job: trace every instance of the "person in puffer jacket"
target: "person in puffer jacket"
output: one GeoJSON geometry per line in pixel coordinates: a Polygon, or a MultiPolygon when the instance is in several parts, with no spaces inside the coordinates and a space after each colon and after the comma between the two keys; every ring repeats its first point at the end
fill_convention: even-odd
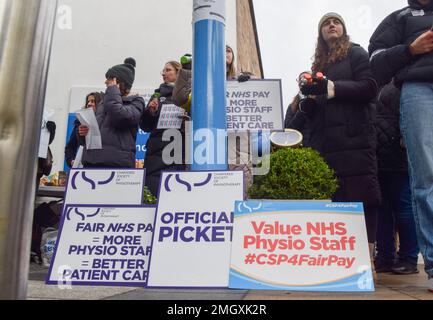
{"type": "Polygon", "coordinates": [[[377,80],[382,84],[388,82],[394,76],[398,86],[401,87],[400,118],[400,125],[405,144],[407,148],[409,167],[413,197],[413,205],[418,237],[418,243],[425,262],[425,269],[428,276],[428,288],[433,293],[433,133],[433,29],[433,0],[409,0],[407,7],[392,13],[379,25],[370,40],[370,46],[371,66],[377,80]]]}
{"type": "Polygon", "coordinates": [[[400,91],[392,82],[381,89],[376,105],[377,109],[376,129],[378,144],[377,152],[379,172],[379,178],[382,194],[382,203],[379,209],[378,216],[377,245],[377,254],[375,258],[375,272],[391,272],[402,275],[418,273],[417,265],[419,252],[415,223],[412,206],[412,193],[411,193],[406,150],[403,143],[399,127],[400,91]],[[395,230],[399,236],[399,250],[397,255],[396,248],[395,230]]]}
{"type": "MultiPolygon", "coordinates": [[[[65,160],[70,169],[73,167],[78,150],[80,146],[80,141],[78,133],[81,124],[77,118],[73,124],[73,129],[71,133],[70,137],[65,148],[65,160]]],[[[91,92],[86,97],[86,103],[83,109],[92,108],[96,113],[96,108],[101,102],[103,98],[103,94],[96,92],[91,92]]]]}
{"type": "Polygon", "coordinates": [[[171,61],[166,63],[162,72],[163,82],[151,98],[143,113],[140,122],[140,128],[145,132],[149,132],[150,136],[146,146],[146,153],[144,166],[146,169],[146,185],[150,191],[154,196],[158,196],[158,190],[162,171],[181,171],[185,170],[185,148],[184,144],[185,129],[183,124],[180,130],[182,138],[181,154],[174,154],[177,163],[166,164],[166,162],[174,159],[163,159],[164,149],[174,141],[163,141],[164,129],[158,129],[158,124],[161,113],[161,110],[164,105],[169,105],[174,103],[172,97],[174,86],[181,68],[181,64],[175,61],[171,61]]]}
{"type": "MultiPolygon", "coordinates": [[[[140,118],[144,108],[144,99],[138,95],[134,95],[130,94],[134,82],[136,62],[133,58],[127,58],[124,64],[115,66],[108,70],[106,74],[106,83],[107,88],[102,103],[96,108],[96,115],[102,139],[102,150],[87,150],[85,147],[82,158],[82,163],[85,168],[135,168],[136,142],[140,118]]],[[[81,138],[81,144],[85,146],[84,137],[90,132],[87,126],[79,126],[79,134],[81,138]]]]}
{"type": "Polygon", "coordinates": [[[314,75],[320,72],[326,76],[322,81],[306,85],[301,85],[301,93],[306,97],[298,111],[305,118],[307,127],[310,131],[309,146],[320,152],[328,164],[336,173],[340,185],[332,200],[339,202],[362,202],[364,206],[370,254],[374,254],[374,245],[376,241],[377,211],[381,201],[380,188],[377,175],[376,138],[374,123],[375,110],[373,102],[377,95],[377,85],[370,68],[368,53],[361,47],[351,42],[347,32],[345,22],[339,14],[331,12],[323,16],[319,23],[318,29],[319,33],[314,62],[311,69],[314,75]]]}

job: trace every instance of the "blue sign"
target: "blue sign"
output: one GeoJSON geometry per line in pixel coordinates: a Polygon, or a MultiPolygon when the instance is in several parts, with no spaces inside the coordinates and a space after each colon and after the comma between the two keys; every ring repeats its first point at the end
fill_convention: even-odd
{"type": "MultiPolygon", "coordinates": [[[[136,160],[142,161],[145,159],[146,151],[146,145],[149,138],[150,134],[145,132],[140,129],[139,130],[137,135],[136,148],[136,160]]],[[[75,119],[76,121],[76,117],[75,113],[70,113],[68,116],[67,134],[66,136],[67,138],[66,145],[70,139],[73,130],[74,124],[75,119]]],[[[64,163],[64,171],[69,173],[70,169],[65,160],[64,163]]]]}

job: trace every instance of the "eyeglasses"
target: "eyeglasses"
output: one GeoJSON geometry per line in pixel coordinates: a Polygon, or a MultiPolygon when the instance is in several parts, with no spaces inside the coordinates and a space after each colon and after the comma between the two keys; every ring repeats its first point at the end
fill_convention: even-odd
{"type": "Polygon", "coordinates": [[[165,69],[161,71],[161,75],[163,75],[176,70],[172,69],[165,69]]]}

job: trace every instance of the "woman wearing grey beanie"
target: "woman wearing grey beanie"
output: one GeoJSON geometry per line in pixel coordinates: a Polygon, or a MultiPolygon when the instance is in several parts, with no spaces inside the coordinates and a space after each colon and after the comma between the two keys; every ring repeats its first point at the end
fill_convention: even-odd
{"type": "Polygon", "coordinates": [[[332,200],[339,202],[364,202],[365,215],[367,224],[368,239],[372,254],[376,240],[377,210],[381,200],[380,189],[377,174],[376,145],[376,137],[372,119],[373,109],[372,103],[377,94],[377,85],[370,69],[368,53],[358,45],[351,42],[347,32],[345,21],[339,14],[331,12],[323,16],[318,25],[318,37],[312,70],[313,75],[321,73],[315,82],[307,82],[302,86],[301,91],[308,98],[302,102],[302,107],[296,116],[305,117],[306,126],[311,131],[309,145],[320,152],[327,162],[335,171],[339,181],[339,189],[332,200]]]}

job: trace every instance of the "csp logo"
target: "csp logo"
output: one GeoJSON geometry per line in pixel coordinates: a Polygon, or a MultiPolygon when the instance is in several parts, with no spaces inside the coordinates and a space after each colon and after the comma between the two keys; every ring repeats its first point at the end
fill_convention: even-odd
{"type": "Polygon", "coordinates": [[[71,179],[71,185],[73,190],[78,190],[78,186],[77,188],[78,183],[84,183],[90,186],[92,190],[96,190],[97,185],[104,185],[108,184],[113,181],[113,180],[115,176],[115,171],[111,172],[111,174],[108,179],[100,181],[96,181],[87,177],[87,173],[84,171],[77,171],[76,173],[75,171],[71,179]]]}
{"type": "Polygon", "coordinates": [[[71,215],[76,218],[78,217],[82,220],[80,221],[85,221],[87,217],[88,218],[91,218],[97,216],[101,211],[101,209],[99,207],[96,211],[89,214],[87,213],[83,213],[79,208],[69,207],[66,211],[66,218],[69,222],[70,221],[72,220],[71,215]]]}
{"type": "Polygon", "coordinates": [[[175,184],[184,186],[186,188],[187,192],[192,192],[193,188],[198,188],[203,187],[210,183],[210,182],[212,178],[212,174],[210,173],[203,181],[196,183],[191,183],[182,179],[180,174],[169,174],[165,180],[164,183],[165,190],[168,192],[172,192],[172,190],[171,186],[172,186],[174,182],[175,184]]]}

